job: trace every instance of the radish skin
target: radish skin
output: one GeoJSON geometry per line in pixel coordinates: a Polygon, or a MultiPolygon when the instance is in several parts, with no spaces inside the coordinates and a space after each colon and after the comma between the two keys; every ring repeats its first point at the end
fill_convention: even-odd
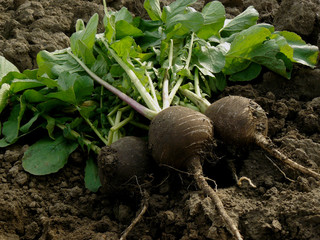
{"type": "Polygon", "coordinates": [[[212,149],[213,141],[213,126],[211,121],[203,114],[192,109],[180,106],[176,106],[167,108],[159,113],[151,122],[149,130],[149,146],[153,158],[159,165],[164,164],[181,169],[187,169],[190,174],[192,174],[199,188],[204,191],[206,195],[210,197],[217,208],[220,215],[225,222],[229,230],[237,240],[242,240],[242,237],[236,225],[227,213],[218,195],[209,185],[205,179],[202,168],[201,162],[202,156],[212,149]]]}
{"type": "Polygon", "coordinates": [[[109,146],[105,146],[100,150],[97,160],[98,158],[99,175],[102,186],[102,190],[107,193],[112,194],[121,190],[128,191],[125,185],[132,177],[143,178],[148,173],[150,173],[152,168],[152,161],[150,155],[148,151],[147,143],[140,138],[131,136],[126,136],[116,141],[109,146]]]}
{"type": "Polygon", "coordinates": [[[267,137],[268,127],[268,119],[265,112],[262,107],[252,100],[241,96],[229,96],[220,99],[209,106],[205,112],[205,115],[209,117],[213,122],[216,134],[226,143],[242,147],[246,147],[252,144],[256,144],[273,156],[281,161],[286,165],[291,168],[313,177],[318,180],[320,180],[320,174],[295,162],[279,151],[276,147],[272,140],[267,137]]]}

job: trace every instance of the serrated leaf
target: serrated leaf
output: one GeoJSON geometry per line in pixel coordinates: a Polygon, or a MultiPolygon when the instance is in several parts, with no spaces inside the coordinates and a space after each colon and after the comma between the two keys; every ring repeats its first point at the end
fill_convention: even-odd
{"type": "Polygon", "coordinates": [[[97,192],[101,185],[101,184],[98,171],[99,171],[98,167],[92,158],[93,157],[89,157],[86,163],[85,172],[85,177],[84,179],[86,188],[93,192],[97,192]]]}
{"type": "Polygon", "coordinates": [[[53,140],[49,138],[45,138],[38,141],[35,144],[31,145],[25,153],[22,159],[22,165],[24,170],[34,175],[45,175],[57,172],[66,164],[69,156],[77,147],[78,143],[66,140],[63,136],[59,136],[53,140]]]}

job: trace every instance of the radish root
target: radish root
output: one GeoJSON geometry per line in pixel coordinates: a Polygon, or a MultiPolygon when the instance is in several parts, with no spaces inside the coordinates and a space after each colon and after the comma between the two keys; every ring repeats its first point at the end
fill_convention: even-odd
{"type": "Polygon", "coordinates": [[[320,174],[295,162],[282,153],[278,150],[276,148],[275,144],[267,137],[260,134],[255,135],[256,140],[256,144],[266,151],[271,155],[284,163],[284,164],[293,169],[299,171],[304,174],[307,175],[311,176],[318,180],[320,180],[320,174]]]}
{"type": "Polygon", "coordinates": [[[217,209],[220,215],[226,224],[228,229],[234,236],[237,240],[243,240],[243,239],[236,225],[232,219],[228,214],[225,209],[222,202],[216,192],[210,187],[205,178],[203,174],[202,167],[198,158],[192,158],[188,164],[188,168],[190,172],[191,173],[192,173],[196,182],[200,189],[201,189],[211,198],[217,209]]]}
{"type": "Polygon", "coordinates": [[[130,232],[139,221],[140,221],[147,210],[149,205],[149,195],[147,191],[145,190],[144,189],[142,196],[143,194],[143,202],[142,207],[140,212],[131,223],[125,230],[119,240],[125,240],[128,235],[130,232]]]}

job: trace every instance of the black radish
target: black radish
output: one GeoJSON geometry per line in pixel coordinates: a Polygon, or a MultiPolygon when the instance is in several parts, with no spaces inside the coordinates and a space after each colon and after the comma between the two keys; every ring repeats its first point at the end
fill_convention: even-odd
{"type": "Polygon", "coordinates": [[[253,143],[256,144],[273,156],[278,159],[291,168],[320,180],[320,174],[297,163],[292,160],[278,150],[273,142],[267,137],[268,129],[268,119],[265,112],[260,105],[250,99],[239,96],[228,96],[218,100],[210,105],[205,112],[205,115],[213,121],[214,129],[217,136],[226,143],[242,147],[246,147],[253,143]]]}
{"type": "Polygon", "coordinates": [[[149,173],[151,173],[152,165],[152,161],[151,157],[149,153],[147,143],[143,139],[136,137],[131,136],[127,136],[120,139],[108,146],[101,148],[98,158],[99,175],[102,186],[102,191],[109,193],[119,192],[123,188],[125,188],[125,184],[131,179],[135,177],[139,179],[143,178],[149,173]]]}
{"type": "Polygon", "coordinates": [[[203,174],[201,162],[202,156],[212,149],[213,143],[213,128],[211,120],[203,114],[189,108],[178,106],[173,106],[163,110],[155,116],[151,122],[149,130],[149,145],[153,159],[159,164],[168,165],[175,168],[183,169],[187,169],[190,174],[192,174],[199,188],[205,192],[213,201],[217,208],[219,213],[226,223],[229,229],[236,239],[240,240],[242,238],[236,226],[227,213],[220,199],[215,191],[208,184],[203,174]]]}

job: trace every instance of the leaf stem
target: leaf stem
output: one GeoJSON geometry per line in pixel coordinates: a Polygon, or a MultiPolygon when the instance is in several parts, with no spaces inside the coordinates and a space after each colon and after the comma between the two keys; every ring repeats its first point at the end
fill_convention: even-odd
{"type": "Polygon", "coordinates": [[[185,96],[189,99],[199,108],[202,113],[204,113],[209,106],[210,106],[210,102],[205,99],[206,98],[200,97],[198,95],[187,89],[180,88],[179,91],[185,96]]]}
{"type": "MultiPolygon", "coordinates": [[[[155,88],[153,84],[153,82],[151,78],[149,73],[148,72],[146,68],[145,72],[146,76],[147,76],[150,90],[152,98],[159,108],[160,108],[159,103],[157,99],[155,88]]],[[[138,59],[133,59],[137,62],[142,66],[145,66],[145,64],[144,64],[138,59]]]]}
{"type": "Polygon", "coordinates": [[[192,53],[193,44],[194,40],[194,32],[192,32],[191,36],[190,45],[188,51],[188,57],[186,63],[185,69],[188,69],[190,64],[192,53]]]}
{"type": "MultiPolygon", "coordinates": [[[[169,95],[169,99],[170,105],[172,101],[177,92],[181,85],[183,81],[184,77],[182,75],[177,81],[175,85],[172,89],[169,95]]],[[[186,64],[184,68],[188,70],[189,69],[190,61],[191,61],[192,51],[194,39],[194,34],[193,32],[191,36],[190,45],[188,51],[188,56],[186,62],[186,64]]]]}
{"type": "Polygon", "coordinates": [[[199,72],[198,68],[195,68],[194,82],[195,94],[200,97],[201,97],[201,95],[199,83],[199,72]]]}
{"type": "Polygon", "coordinates": [[[163,109],[168,108],[170,105],[171,104],[169,96],[169,81],[168,77],[169,75],[169,71],[172,67],[173,57],[173,39],[170,39],[170,45],[169,54],[168,58],[169,64],[168,68],[166,70],[163,82],[163,87],[162,91],[163,99],[163,109]]]}
{"type": "Polygon", "coordinates": [[[104,40],[102,40],[102,41],[108,50],[109,52],[116,61],[124,70],[129,77],[131,81],[137,89],[141,96],[144,101],[149,108],[149,109],[154,111],[156,112],[160,112],[161,110],[162,109],[158,106],[142,84],[140,80],[136,75],[133,70],[129,68],[125,62],[121,59],[113,49],[109,47],[108,43],[104,40]]]}
{"type": "MultiPolygon", "coordinates": [[[[70,132],[71,135],[77,139],[81,138],[84,144],[94,152],[99,155],[101,148],[94,144],[89,140],[83,137],[77,132],[71,129],[70,132]]],[[[66,126],[62,124],[56,123],[57,128],[58,127],[62,130],[68,129],[67,128],[66,126]]],[[[41,115],[46,118],[44,114],[41,115]]],[[[49,117],[48,115],[47,117],[49,117]]]]}
{"type": "Polygon", "coordinates": [[[107,145],[108,141],[104,138],[98,130],[92,123],[89,118],[85,116],[81,113],[81,109],[77,106],[78,111],[82,117],[87,123],[90,127],[95,133],[102,142],[106,145],[107,145]]]}

